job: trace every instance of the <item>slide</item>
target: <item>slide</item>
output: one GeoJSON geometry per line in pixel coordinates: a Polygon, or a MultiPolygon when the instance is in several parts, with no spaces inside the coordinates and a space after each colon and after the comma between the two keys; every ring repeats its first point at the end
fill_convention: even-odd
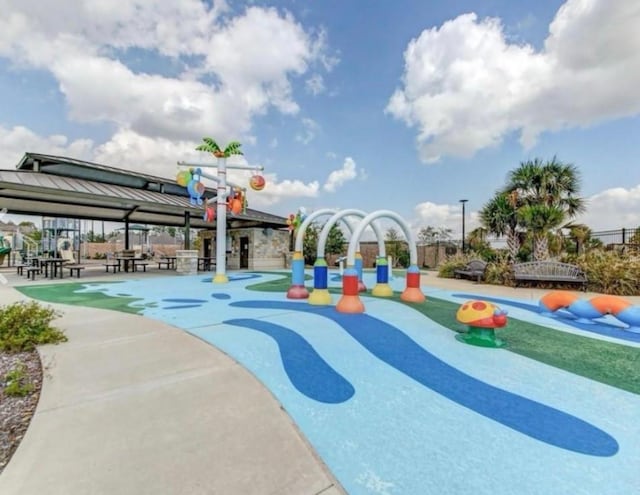
{"type": "Polygon", "coordinates": [[[4,261],[5,256],[9,256],[11,249],[10,247],[0,247],[0,265],[2,265],[4,261]]]}

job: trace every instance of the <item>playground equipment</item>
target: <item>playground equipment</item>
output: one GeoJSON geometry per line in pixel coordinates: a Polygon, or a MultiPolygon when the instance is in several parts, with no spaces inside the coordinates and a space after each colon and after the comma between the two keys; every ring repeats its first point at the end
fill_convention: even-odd
{"type": "Polygon", "coordinates": [[[8,239],[5,239],[1,233],[0,234],[0,264],[1,266],[4,261],[5,256],[9,258],[11,251],[11,245],[8,239]]]}
{"type": "Polygon", "coordinates": [[[456,318],[459,322],[467,325],[468,329],[467,333],[456,335],[456,339],[462,342],[472,345],[496,348],[503,347],[507,344],[495,336],[495,328],[504,327],[507,322],[506,311],[502,310],[497,306],[487,301],[477,300],[470,300],[461,305],[456,314],[456,318]]]}
{"type": "Polygon", "coordinates": [[[216,283],[225,283],[229,281],[226,272],[226,221],[227,209],[233,214],[241,214],[246,208],[246,200],[245,189],[226,180],[227,169],[234,169],[249,170],[254,172],[249,184],[255,190],[262,190],[265,185],[265,179],[258,174],[263,170],[263,166],[253,166],[237,164],[227,164],[226,159],[232,155],[242,155],[241,144],[236,141],[230,142],[223,151],[212,138],[204,137],[205,144],[198,146],[196,150],[212,153],[217,160],[217,164],[213,164],[178,162],[178,167],[191,167],[187,170],[182,170],[178,172],[176,180],[181,186],[186,187],[190,195],[192,204],[202,205],[206,188],[200,179],[204,177],[215,182],[217,186],[216,204],[217,208],[217,216],[207,199],[205,204],[204,219],[211,222],[217,217],[216,226],[216,273],[212,281],[216,283]],[[201,168],[217,168],[217,176],[209,175],[203,172],[201,168]]]}
{"type": "MultiPolygon", "coordinates": [[[[345,209],[334,213],[324,225],[319,235],[317,249],[317,256],[314,265],[314,286],[313,290],[309,296],[309,303],[316,305],[330,305],[332,301],[331,295],[328,290],[328,267],[325,258],[325,247],[331,229],[339,220],[343,220],[352,235],[354,231],[353,227],[345,217],[355,216],[363,219],[367,214],[361,210],[351,209],[345,209]]],[[[376,266],[386,264],[384,236],[382,231],[376,222],[372,222],[371,225],[375,233],[378,243],[378,255],[376,266]]],[[[386,280],[378,281],[372,292],[375,296],[388,297],[394,293],[386,280]]],[[[361,292],[366,289],[362,280],[362,262],[360,265],[358,284],[359,284],[358,290],[361,292]]],[[[359,245],[356,252],[360,252],[359,245]]],[[[357,259],[362,259],[356,255],[357,259]]]]}
{"type": "MultiPolygon", "coordinates": [[[[305,209],[301,208],[295,215],[290,215],[288,222],[290,230],[294,231],[296,236],[295,240],[294,253],[292,260],[292,284],[287,292],[287,298],[292,299],[305,299],[309,298],[309,293],[304,284],[304,265],[303,246],[304,236],[308,227],[313,221],[322,216],[335,215],[341,213],[337,210],[333,209],[320,209],[307,216],[305,209]]],[[[362,279],[362,258],[358,250],[356,254],[355,266],[358,273],[358,291],[365,291],[366,287],[362,279]]],[[[326,271],[323,280],[317,288],[322,289],[326,289],[326,271]]],[[[322,302],[322,296],[318,295],[313,299],[319,304],[325,304],[322,302]]],[[[345,220],[348,228],[353,232],[351,225],[345,220]]],[[[319,267],[324,260],[324,249],[323,247],[322,258],[319,267]]],[[[322,271],[320,271],[320,277],[322,277],[322,271]]]]}
{"type": "Polygon", "coordinates": [[[43,217],[42,222],[42,230],[41,251],[55,257],[58,256],[60,241],[66,241],[65,246],[67,250],[80,253],[81,227],[80,219],[68,218],[43,217]]]}
{"type": "Polygon", "coordinates": [[[582,323],[596,323],[592,320],[611,315],[624,324],[628,325],[627,330],[636,333],[640,333],[640,307],[632,305],[630,301],[620,297],[611,295],[599,295],[587,300],[581,299],[573,293],[566,291],[553,291],[544,295],[539,302],[539,307],[542,313],[551,314],[559,310],[565,310],[582,323]]]}
{"type": "MultiPolygon", "coordinates": [[[[400,296],[403,301],[415,303],[423,302],[425,297],[420,288],[420,271],[417,265],[417,250],[413,236],[406,222],[397,213],[387,210],[378,210],[367,215],[357,226],[349,243],[347,255],[347,268],[344,273],[343,280],[343,293],[336,306],[336,310],[342,313],[364,313],[364,306],[358,295],[358,272],[356,268],[356,251],[363,232],[373,221],[379,218],[385,218],[395,221],[402,230],[409,245],[410,264],[407,270],[405,289],[400,296]]],[[[388,283],[388,271],[386,263],[377,265],[376,274],[378,284],[388,283]]]]}

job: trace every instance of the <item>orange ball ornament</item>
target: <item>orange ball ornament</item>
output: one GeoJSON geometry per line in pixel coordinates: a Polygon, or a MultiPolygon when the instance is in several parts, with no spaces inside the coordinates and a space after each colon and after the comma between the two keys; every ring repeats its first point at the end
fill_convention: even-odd
{"type": "Polygon", "coordinates": [[[250,180],[249,184],[252,189],[256,191],[261,191],[265,186],[266,182],[264,177],[260,175],[253,175],[250,180]]]}

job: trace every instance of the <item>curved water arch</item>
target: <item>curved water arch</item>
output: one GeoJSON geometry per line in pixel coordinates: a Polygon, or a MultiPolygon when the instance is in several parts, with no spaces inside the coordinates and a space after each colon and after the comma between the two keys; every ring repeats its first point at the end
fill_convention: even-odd
{"type": "MultiPolygon", "coordinates": [[[[318,241],[316,262],[314,264],[314,288],[309,297],[309,303],[316,305],[327,305],[331,304],[331,296],[328,290],[328,267],[325,258],[325,247],[331,229],[339,220],[343,220],[349,229],[353,238],[354,229],[351,226],[346,217],[355,216],[361,219],[366,217],[366,212],[356,209],[345,209],[337,212],[326,221],[319,235],[318,241]]],[[[370,225],[374,232],[377,240],[379,253],[378,258],[384,258],[386,266],[384,235],[377,222],[371,222],[370,225]]],[[[367,290],[362,280],[362,259],[357,248],[355,263],[355,268],[358,273],[358,290],[361,291],[367,290]]],[[[374,295],[377,289],[381,292],[377,285],[374,291],[374,295]]],[[[380,263],[380,259],[376,260],[380,263]]]]}
{"type": "MultiPolygon", "coordinates": [[[[401,295],[401,299],[408,302],[422,302],[426,299],[420,288],[420,272],[417,266],[417,250],[415,241],[408,225],[401,216],[391,210],[378,210],[367,215],[358,225],[350,241],[347,254],[347,266],[343,278],[343,294],[336,307],[339,312],[348,313],[364,313],[364,306],[358,295],[358,287],[357,272],[354,267],[357,247],[365,228],[373,221],[379,218],[393,219],[401,229],[409,245],[410,265],[407,270],[406,287],[401,295]]],[[[378,281],[383,270],[377,267],[378,281]]]]}
{"type": "Polygon", "coordinates": [[[292,299],[305,299],[309,297],[309,293],[304,284],[304,267],[303,244],[304,235],[309,225],[317,218],[322,216],[335,214],[339,210],[326,208],[318,210],[308,215],[303,221],[297,230],[294,249],[294,254],[292,260],[292,284],[288,289],[286,297],[292,299]]]}

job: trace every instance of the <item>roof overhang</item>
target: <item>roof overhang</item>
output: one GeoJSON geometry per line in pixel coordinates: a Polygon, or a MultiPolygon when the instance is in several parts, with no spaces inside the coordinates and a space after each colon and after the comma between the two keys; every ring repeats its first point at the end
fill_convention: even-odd
{"type": "MultiPolygon", "coordinates": [[[[183,227],[188,212],[191,228],[215,228],[215,224],[204,222],[202,207],[191,204],[189,197],[185,195],[184,188],[179,190],[180,194],[175,194],[168,179],[141,176],[137,184],[135,175],[124,171],[122,177],[118,178],[118,170],[78,161],[60,158],[57,166],[54,157],[28,154],[24,156],[31,157],[31,163],[25,158],[18,164],[19,170],[0,170],[0,208],[7,208],[8,213],[98,220],[183,227]],[[44,156],[50,159],[46,171],[32,161],[34,156],[44,156]],[[93,167],[100,180],[85,178],[93,167]]],[[[231,228],[256,227],[285,228],[287,219],[248,208],[244,215],[228,215],[227,222],[231,228]]]]}

